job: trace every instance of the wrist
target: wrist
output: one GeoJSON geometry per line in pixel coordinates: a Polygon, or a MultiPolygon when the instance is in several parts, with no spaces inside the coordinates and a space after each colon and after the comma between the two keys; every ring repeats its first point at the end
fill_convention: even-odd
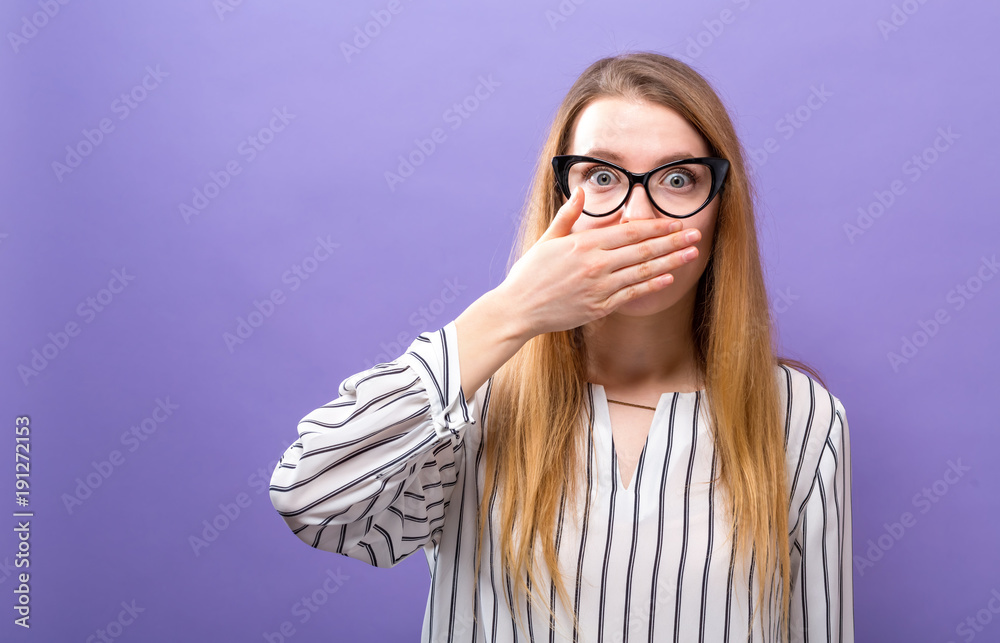
{"type": "Polygon", "coordinates": [[[510,291],[505,282],[484,294],[482,303],[487,307],[492,317],[500,322],[502,340],[513,342],[520,346],[539,333],[531,325],[530,315],[520,307],[522,299],[510,291]]]}

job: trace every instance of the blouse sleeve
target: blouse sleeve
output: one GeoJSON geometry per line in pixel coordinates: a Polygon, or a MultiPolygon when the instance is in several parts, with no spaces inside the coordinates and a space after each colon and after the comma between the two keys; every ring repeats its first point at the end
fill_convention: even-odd
{"type": "Polygon", "coordinates": [[[297,425],[298,439],[287,448],[273,471],[268,492],[273,506],[300,540],[315,548],[340,553],[379,567],[392,567],[431,541],[437,543],[465,453],[468,430],[478,430],[475,399],[468,403],[461,388],[456,328],[453,321],[440,330],[421,333],[401,356],[344,379],[339,386],[339,397],[307,414],[297,425]]]}
{"type": "Polygon", "coordinates": [[[824,445],[812,487],[800,518],[800,523],[792,544],[791,559],[792,567],[789,641],[794,643],[821,642],[854,643],[852,526],[850,441],[845,411],[840,401],[833,397],[835,415],[824,445]]]}

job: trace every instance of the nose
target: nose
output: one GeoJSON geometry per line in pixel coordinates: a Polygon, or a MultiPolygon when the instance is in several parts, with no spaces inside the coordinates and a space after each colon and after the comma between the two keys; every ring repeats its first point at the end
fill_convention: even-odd
{"type": "Polygon", "coordinates": [[[640,183],[636,183],[632,188],[622,208],[621,218],[622,222],[646,218],[655,218],[660,214],[650,201],[646,191],[640,183]]]}

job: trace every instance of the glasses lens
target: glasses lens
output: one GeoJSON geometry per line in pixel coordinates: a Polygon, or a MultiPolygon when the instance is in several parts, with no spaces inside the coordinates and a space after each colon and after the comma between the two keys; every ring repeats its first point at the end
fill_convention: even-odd
{"type": "Polygon", "coordinates": [[[568,170],[568,182],[571,195],[578,186],[583,186],[585,194],[584,210],[596,215],[602,215],[610,213],[623,201],[629,185],[628,178],[615,168],[607,165],[587,161],[573,164],[568,170]]]}
{"type": "Polygon", "coordinates": [[[694,212],[703,205],[710,195],[712,184],[712,172],[709,166],[695,163],[672,166],[651,175],[648,183],[650,194],[657,205],[666,212],[677,215],[686,215],[694,212]]]}
{"type": "MultiPolygon", "coordinates": [[[[668,213],[679,216],[691,214],[700,208],[708,198],[712,185],[712,172],[709,166],[697,163],[691,163],[672,166],[657,172],[649,177],[649,191],[657,206],[668,213]]],[[[595,215],[605,215],[615,210],[625,198],[629,183],[628,178],[618,170],[608,165],[587,161],[573,164],[568,171],[568,185],[571,194],[578,186],[583,186],[585,194],[584,210],[595,215]]]]}

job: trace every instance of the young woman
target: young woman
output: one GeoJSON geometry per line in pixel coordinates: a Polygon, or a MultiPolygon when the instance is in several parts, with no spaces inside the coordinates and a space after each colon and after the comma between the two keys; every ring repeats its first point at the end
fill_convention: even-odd
{"type": "Polygon", "coordinates": [[[853,641],[850,448],[845,409],[808,366],[776,356],[755,228],[752,188],[743,151],[723,104],[704,79],[684,63],[652,52],[602,58],[585,70],[565,97],[543,148],[506,279],[441,329],[417,337],[402,356],[342,380],[338,398],[306,415],[271,479],[270,497],[278,512],[303,542],[388,568],[420,549],[426,554],[432,579],[422,634],[423,642],[600,641],[853,641]]]}

